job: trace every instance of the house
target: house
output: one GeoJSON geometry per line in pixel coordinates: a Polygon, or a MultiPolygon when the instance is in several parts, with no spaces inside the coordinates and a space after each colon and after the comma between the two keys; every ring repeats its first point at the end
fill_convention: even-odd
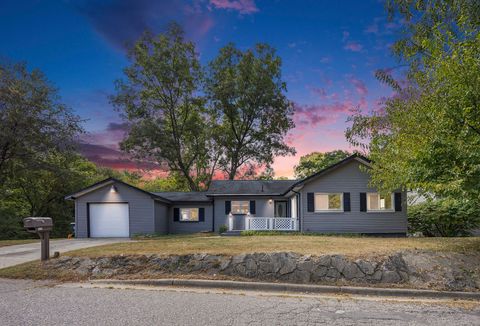
{"type": "Polygon", "coordinates": [[[361,155],[355,154],[302,180],[217,180],[212,182],[208,192],[148,192],[111,177],[65,197],[75,202],[76,237],[128,237],[136,234],[161,233],[189,233],[211,231],[216,232],[225,227],[232,231],[239,230],[277,230],[328,233],[348,233],[405,235],[407,231],[406,192],[399,191],[388,195],[381,195],[374,189],[369,187],[369,176],[366,170],[370,167],[370,161],[361,155]]]}

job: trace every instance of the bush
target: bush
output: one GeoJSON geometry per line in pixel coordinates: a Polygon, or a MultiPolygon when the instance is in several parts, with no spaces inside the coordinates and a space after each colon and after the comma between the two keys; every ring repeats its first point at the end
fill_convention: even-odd
{"type": "Polygon", "coordinates": [[[410,233],[421,232],[426,236],[441,236],[445,237],[466,236],[471,235],[471,231],[480,227],[480,206],[478,203],[471,201],[446,198],[447,199],[431,200],[408,207],[408,220],[410,233]]]}
{"type": "Polygon", "coordinates": [[[225,232],[228,231],[228,227],[225,225],[221,225],[219,228],[219,232],[220,234],[225,232]]]}
{"type": "Polygon", "coordinates": [[[241,236],[277,236],[281,235],[290,236],[320,236],[324,237],[328,236],[337,237],[362,237],[362,234],[340,233],[327,233],[309,232],[289,231],[267,230],[246,230],[240,232],[241,236]]]}

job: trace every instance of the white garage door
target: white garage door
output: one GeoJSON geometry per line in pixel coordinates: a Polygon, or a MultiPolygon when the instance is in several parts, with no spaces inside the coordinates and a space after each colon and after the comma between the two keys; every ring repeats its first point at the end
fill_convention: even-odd
{"type": "Polygon", "coordinates": [[[93,204],[89,204],[90,214],[90,237],[129,237],[129,208],[127,203],[113,203],[93,204]]]}

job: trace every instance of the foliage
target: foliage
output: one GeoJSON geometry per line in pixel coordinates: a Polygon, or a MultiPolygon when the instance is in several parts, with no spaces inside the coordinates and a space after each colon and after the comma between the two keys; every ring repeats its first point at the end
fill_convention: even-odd
{"type": "Polygon", "coordinates": [[[389,2],[388,8],[392,18],[399,14],[403,22],[403,36],[393,45],[393,53],[407,68],[404,82],[398,81],[382,72],[377,74],[380,80],[388,83],[396,91],[396,95],[386,101],[382,110],[366,115],[358,113],[351,117],[353,124],[346,134],[351,144],[360,145],[369,142],[365,146],[373,163],[372,184],[384,191],[400,188],[413,189],[446,197],[479,199],[480,193],[480,118],[480,5],[478,1],[458,0],[424,1],[396,0],[389,2]]]}
{"type": "Polygon", "coordinates": [[[116,82],[117,94],[111,98],[112,102],[123,114],[130,124],[130,131],[121,144],[121,148],[138,158],[155,162],[160,165],[165,162],[171,171],[179,173],[186,179],[191,190],[198,190],[203,187],[208,187],[218,160],[218,154],[209,155],[216,147],[213,133],[216,129],[208,128],[209,119],[205,117],[203,101],[198,95],[202,77],[202,72],[193,43],[186,41],[179,26],[172,24],[167,32],[156,37],[147,32],[130,51],[131,66],[124,69],[126,80],[120,80],[116,82]]]}
{"type": "Polygon", "coordinates": [[[155,192],[168,191],[174,192],[172,191],[189,191],[189,187],[184,177],[183,179],[179,174],[175,173],[171,173],[166,177],[158,177],[154,179],[144,181],[141,188],[147,191],[155,192]]]}
{"type": "Polygon", "coordinates": [[[409,233],[421,232],[426,236],[440,236],[445,237],[468,236],[472,230],[480,227],[480,206],[477,202],[465,200],[445,199],[439,200],[431,200],[411,206],[408,210],[409,233]]]}
{"type": "Polygon", "coordinates": [[[94,164],[75,154],[69,153],[68,154],[56,152],[45,158],[48,168],[36,169],[22,169],[16,173],[15,177],[10,179],[5,186],[7,190],[0,200],[0,238],[6,239],[32,237],[23,230],[22,218],[29,216],[45,216],[52,217],[54,221],[53,237],[66,237],[71,231],[70,223],[74,221],[74,215],[73,202],[64,200],[65,196],[104,178],[99,175],[94,164]]]}
{"type": "Polygon", "coordinates": [[[343,150],[336,150],[332,151],[323,153],[319,152],[314,152],[300,157],[300,160],[298,165],[294,167],[295,175],[296,178],[301,179],[305,178],[318,172],[325,168],[334,164],[346,158],[352,154],[348,152],[343,150]]]}
{"type": "Polygon", "coordinates": [[[221,225],[219,228],[219,233],[221,234],[228,231],[228,229],[227,225],[221,225]]]}
{"type": "Polygon", "coordinates": [[[29,71],[24,63],[16,64],[0,63],[0,188],[14,175],[17,170],[24,168],[33,169],[42,167],[45,158],[50,151],[65,151],[72,149],[75,137],[82,131],[79,118],[68,108],[60,102],[58,92],[47,80],[45,76],[38,70],[29,71]]]}
{"type": "Polygon", "coordinates": [[[272,230],[268,231],[254,230],[245,230],[240,232],[242,236],[310,236],[333,237],[362,237],[362,235],[360,234],[343,233],[339,234],[333,233],[326,233],[310,232],[288,231],[280,231],[272,230]]]}
{"type": "Polygon", "coordinates": [[[285,97],[286,85],[281,76],[281,60],[276,54],[274,49],[266,44],[257,44],[254,48],[243,51],[237,48],[233,44],[229,44],[220,50],[219,55],[209,64],[206,85],[206,92],[215,115],[219,121],[220,141],[223,151],[219,164],[221,170],[225,172],[231,181],[242,171],[243,166],[267,165],[272,164],[274,156],[283,156],[296,153],[294,149],[285,143],[284,138],[286,134],[294,125],[292,117],[294,112],[292,103],[285,97]]]}
{"type": "Polygon", "coordinates": [[[22,237],[34,237],[23,230],[22,218],[29,216],[51,216],[54,220],[55,228],[52,236],[66,236],[70,228],[69,224],[73,219],[73,204],[64,201],[65,195],[86,185],[96,179],[96,169],[94,165],[75,154],[75,141],[82,130],[79,119],[71,110],[61,103],[57,90],[51,85],[39,70],[28,71],[26,64],[0,64],[0,122],[2,127],[0,131],[0,238],[7,239],[22,237]]]}

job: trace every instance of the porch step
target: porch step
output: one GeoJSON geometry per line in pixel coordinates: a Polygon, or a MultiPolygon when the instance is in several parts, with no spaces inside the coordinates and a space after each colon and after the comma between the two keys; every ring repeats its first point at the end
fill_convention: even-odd
{"type": "Polygon", "coordinates": [[[241,234],[241,230],[231,230],[233,231],[228,231],[221,233],[221,236],[240,236],[241,234]]]}

